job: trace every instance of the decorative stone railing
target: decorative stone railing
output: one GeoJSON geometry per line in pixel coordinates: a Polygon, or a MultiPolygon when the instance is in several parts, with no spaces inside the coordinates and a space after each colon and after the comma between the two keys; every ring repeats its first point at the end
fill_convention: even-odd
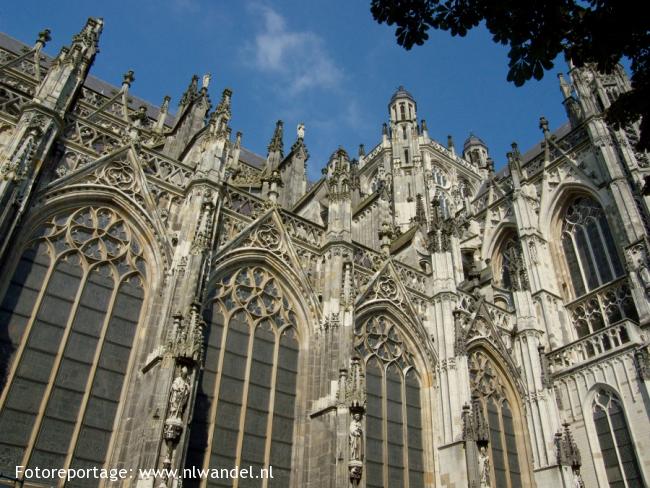
{"type": "Polygon", "coordinates": [[[579,336],[583,336],[604,328],[625,319],[629,319],[638,323],[638,316],[631,293],[627,278],[623,277],[599,288],[569,304],[565,307],[579,336]]]}
{"type": "Polygon", "coordinates": [[[546,354],[550,373],[555,374],[565,371],[577,365],[584,365],[592,361],[614,353],[618,351],[643,342],[637,325],[629,320],[624,320],[581,338],[574,342],[546,354]]]}

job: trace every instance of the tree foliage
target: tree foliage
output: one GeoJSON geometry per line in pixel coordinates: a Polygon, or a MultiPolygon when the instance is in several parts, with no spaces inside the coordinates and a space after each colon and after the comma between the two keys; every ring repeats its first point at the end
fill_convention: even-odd
{"type": "Polygon", "coordinates": [[[607,120],[618,128],[635,121],[641,116],[641,136],[637,149],[650,151],[650,20],[642,10],[642,2],[626,0],[500,0],[371,0],[371,11],[376,21],[397,26],[395,34],[398,44],[409,50],[415,45],[422,45],[429,37],[428,30],[432,28],[448,31],[454,36],[464,36],[483,21],[496,42],[509,47],[509,70],[507,79],[519,87],[532,78],[541,79],[545,71],[551,69],[557,56],[563,53],[578,67],[593,62],[600,71],[607,73],[625,56],[631,61],[633,91],[623,94],[607,111],[607,120]]]}

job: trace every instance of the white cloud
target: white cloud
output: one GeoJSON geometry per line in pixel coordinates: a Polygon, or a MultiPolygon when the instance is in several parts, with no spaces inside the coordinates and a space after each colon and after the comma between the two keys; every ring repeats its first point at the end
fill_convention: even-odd
{"type": "Polygon", "coordinates": [[[342,70],[337,66],[328,53],[321,38],[313,32],[302,32],[289,30],[286,20],[274,10],[267,6],[256,5],[251,8],[262,18],[262,28],[256,33],[254,41],[246,47],[246,51],[252,59],[252,65],[260,71],[276,76],[293,94],[312,88],[332,88],[339,84],[343,76],[342,70]]]}

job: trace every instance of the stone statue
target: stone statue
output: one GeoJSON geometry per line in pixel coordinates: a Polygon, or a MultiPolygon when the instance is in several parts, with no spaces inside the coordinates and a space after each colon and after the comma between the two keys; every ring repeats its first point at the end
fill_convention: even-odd
{"type": "Polygon", "coordinates": [[[480,448],[478,458],[479,468],[479,472],[480,488],[490,488],[490,462],[486,447],[484,446],[480,448]]]}
{"type": "Polygon", "coordinates": [[[579,469],[575,469],[573,473],[573,487],[576,488],[585,488],[585,485],[583,480],[579,469]]]}
{"type": "Polygon", "coordinates": [[[363,428],[362,429],[361,418],[362,418],[360,413],[353,413],[349,432],[350,454],[350,460],[355,460],[362,461],[362,456],[363,428]]]}
{"type": "Polygon", "coordinates": [[[186,366],[183,366],[181,370],[180,375],[175,378],[172,384],[170,397],[168,418],[180,419],[183,413],[189,397],[190,391],[190,384],[187,378],[188,376],[188,370],[186,366]]]}
{"type": "Polygon", "coordinates": [[[297,129],[297,135],[298,139],[304,139],[305,133],[305,126],[302,122],[298,124],[297,129]]]}
{"type": "Polygon", "coordinates": [[[211,78],[211,74],[209,73],[207,73],[203,75],[202,82],[202,88],[208,88],[211,78]]]}

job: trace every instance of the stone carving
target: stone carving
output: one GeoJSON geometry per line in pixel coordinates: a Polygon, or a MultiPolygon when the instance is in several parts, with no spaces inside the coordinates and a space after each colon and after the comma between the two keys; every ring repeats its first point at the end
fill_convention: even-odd
{"type": "Polygon", "coordinates": [[[479,473],[480,488],[490,488],[490,459],[485,446],[480,447],[478,455],[479,473]]]}
{"type": "Polygon", "coordinates": [[[363,322],[359,323],[355,328],[355,350],[364,358],[373,355],[386,363],[396,362],[403,369],[412,364],[412,354],[407,350],[398,327],[388,316],[382,315],[377,315],[370,317],[363,322]]]}
{"type": "Polygon", "coordinates": [[[647,345],[641,347],[635,351],[635,356],[636,364],[639,375],[640,378],[645,381],[650,380],[650,355],[649,346],[647,345]]]}
{"type": "Polygon", "coordinates": [[[25,178],[30,170],[35,156],[38,143],[37,138],[42,134],[38,124],[38,118],[31,122],[36,125],[30,126],[24,139],[18,148],[10,158],[0,164],[0,177],[1,179],[19,182],[25,178]]]}
{"type": "Polygon", "coordinates": [[[645,292],[646,296],[650,298],[650,261],[648,258],[648,254],[646,245],[644,241],[643,241],[627,249],[628,266],[631,272],[640,286],[645,292]]]}
{"type": "Polygon", "coordinates": [[[184,365],[180,371],[179,375],[174,380],[172,384],[169,402],[168,419],[181,419],[189,398],[190,392],[190,384],[188,378],[188,368],[184,365]]]}
{"type": "Polygon", "coordinates": [[[354,460],[361,461],[363,458],[363,436],[362,417],[361,413],[357,412],[352,414],[352,418],[350,422],[349,436],[350,456],[350,460],[354,460]]]}

